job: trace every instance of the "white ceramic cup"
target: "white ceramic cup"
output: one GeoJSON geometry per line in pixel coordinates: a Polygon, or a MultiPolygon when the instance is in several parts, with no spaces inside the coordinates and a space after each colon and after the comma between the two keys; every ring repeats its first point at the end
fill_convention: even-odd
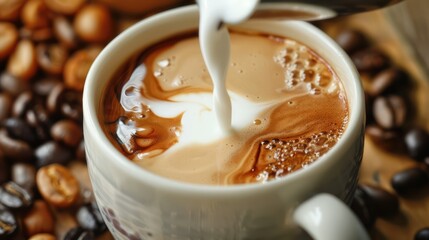
{"type": "Polygon", "coordinates": [[[198,28],[198,10],[195,5],[172,10],[147,18],[122,33],[105,48],[92,65],[86,81],[83,103],[84,117],[84,130],[88,167],[96,199],[107,226],[116,239],[307,239],[302,227],[315,239],[332,240],[370,239],[359,222],[346,205],[351,202],[357,183],[357,179],[363,151],[364,111],[364,95],[356,70],[347,55],[324,33],[309,24],[301,22],[257,22],[241,24],[239,27],[264,33],[290,37],[310,47],[330,64],[344,84],[350,110],[348,126],[339,142],[326,154],[306,168],[297,171],[281,179],[262,184],[250,184],[227,186],[210,186],[185,183],[161,177],[143,169],[126,158],[112,145],[104,134],[98,117],[101,113],[102,97],[109,82],[114,74],[129,57],[145,48],[172,36],[198,28]]]}

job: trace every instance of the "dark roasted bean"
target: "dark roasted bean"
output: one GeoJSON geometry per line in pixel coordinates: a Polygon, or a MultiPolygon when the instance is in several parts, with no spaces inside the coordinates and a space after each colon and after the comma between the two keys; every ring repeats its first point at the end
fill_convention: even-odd
{"type": "Polygon", "coordinates": [[[376,49],[365,49],[355,52],[351,57],[356,67],[359,71],[367,72],[371,72],[380,70],[387,66],[389,64],[389,60],[388,59],[383,53],[376,49]]]}
{"type": "Polygon", "coordinates": [[[2,89],[8,93],[14,96],[18,95],[23,92],[27,90],[29,86],[27,82],[19,78],[12,76],[12,75],[5,72],[0,75],[0,89],[2,89]]]}
{"type": "Polygon", "coordinates": [[[367,46],[368,42],[365,35],[358,31],[356,30],[348,29],[339,33],[335,40],[347,53],[351,53],[357,50],[367,46]]]}
{"type": "Polygon", "coordinates": [[[4,122],[4,126],[7,131],[9,136],[15,139],[23,140],[24,141],[31,145],[35,144],[37,140],[37,137],[35,132],[34,131],[28,123],[23,120],[19,118],[9,118],[4,122]]]}
{"type": "Polygon", "coordinates": [[[419,230],[418,231],[415,235],[414,238],[414,240],[429,240],[429,227],[424,227],[426,228],[423,228],[419,230]]]}
{"type": "Polygon", "coordinates": [[[62,120],[57,122],[52,126],[51,131],[51,135],[54,140],[58,142],[63,143],[68,146],[72,147],[76,147],[81,141],[83,136],[82,129],[77,123],[71,120],[62,120]]]}
{"type": "Polygon", "coordinates": [[[34,166],[30,164],[22,163],[17,163],[13,165],[12,164],[12,169],[11,173],[12,177],[12,181],[13,181],[24,188],[28,190],[30,190],[34,188],[36,183],[36,170],[34,166]]]}
{"type": "Polygon", "coordinates": [[[0,129],[0,147],[3,151],[4,155],[14,160],[26,161],[31,159],[33,156],[33,151],[29,144],[21,140],[19,140],[13,139],[9,137],[6,130],[2,129],[0,129]]]}
{"type": "Polygon", "coordinates": [[[25,91],[18,96],[15,101],[12,108],[12,115],[15,117],[23,117],[29,108],[33,101],[34,100],[33,93],[29,91],[25,91]]]}
{"type": "Polygon", "coordinates": [[[49,115],[43,104],[36,104],[30,109],[26,112],[26,119],[29,124],[33,127],[36,133],[39,140],[40,141],[45,141],[49,140],[50,137],[49,130],[52,125],[52,121],[49,115]]]}
{"type": "Polygon", "coordinates": [[[383,217],[387,217],[391,216],[395,214],[399,211],[399,201],[397,196],[379,187],[372,186],[368,185],[360,185],[360,188],[364,191],[371,201],[374,207],[375,211],[377,215],[383,217]]]}
{"type": "Polygon", "coordinates": [[[93,233],[80,227],[76,227],[68,231],[65,237],[64,236],[64,240],[93,240],[95,239],[93,233]]]}
{"type": "Polygon", "coordinates": [[[373,114],[374,118],[378,124],[382,127],[386,129],[398,128],[404,126],[406,120],[407,112],[405,102],[401,96],[395,95],[390,95],[385,97],[381,96],[375,99],[373,105],[373,114]]]}
{"type": "Polygon", "coordinates": [[[63,116],[74,120],[80,122],[82,122],[83,118],[82,105],[82,94],[79,92],[71,90],[64,92],[63,95],[60,109],[63,116]]]}
{"type": "MultiPolygon", "coordinates": [[[[76,153],[75,154],[77,159],[81,160],[85,160],[86,159],[85,146],[84,140],[82,140],[79,144],[76,150],[76,153]]],[[[429,164],[428,165],[429,167],[429,164]]]]}
{"type": "Polygon", "coordinates": [[[58,207],[69,207],[76,203],[80,196],[80,187],[78,182],[74,175],[66,168],[58,164],[53,164],[43,167],[38,170],[36,177],[36,181],[38,189],[44,199],[52,205],[58,207]]]}
{"type": "Polygon", "coordinates": [[[18,224],[16,219],[12,213],[4,206],[0,204],[0,239],[3,240],[7,240],[12,239],[13,236],[16,232],[18,228],[18,224]]]}
{"type": "Polygon", "coordinates": [[[372,96],[377,96],[383,94],[392,90],[398,86],[403,88],[406,85],[408,78],[407,74],[398,68],[392,67],[381,72],[374,77],[367,90],[367,93],[371,95],[372,96]]]}
{"type": "Polygon", "coordinates": [[[56,85],[61,83],[61,80],[57,78],[50,77],[39,79],[33,83],[33,90],[37,95],[47,97],[56,85]]]}
{"type": "Polygon", "coordinates": [[[57,84],[52,90],[48,96],[46,104],[47,108],[47,110],[51,113],[55,113],[59,111],[60,107],[59,105],[61,101],[61,97],[65,91],[65,86],[62,84],[57,84]]]}
{"type": "Polygon", "coordinates": [[[383,148],[390,151],[394,152],[401,153],[405,152],[405,144],[403,140],[402,134],[398,131],[392,130],[387,130],[380,127],[376,125],[368,125],[366,128],[366,133],[374,143],[383,148]]]}
{"type": "Polygon", "coordinates": [[[58,143],[51,141],[49,141],[38,147],[35,151],[36,161],[36,165],[38,168],[49,165],[55,163],[61,164],[64,165],[68,163],[72,158],[72,154],[70,150],[64,146],[58,143]]]}
{"type": "Polygon", "coordinates": [[[11,115],[11,112],[13,100],[11,96],[9,94],[5,93],[0,93],[0,122],[4,121],[7,118],[11,115]]]}
{"type": "Polygon", "coordinates": [[[32,197],[30,193],[28,191],[17,184],[13,182],[7,182],[0,187],[0,203],[9,208],[14,209],[20,209],[29,207],[32,203],[32,197]]]}
{"type": "Polygon", "coordinates": [[[53,233],[55,224],[53,215],[49,208],[48,204],[41,200],[36,200],[32,208],[26,213],[22,220],[24,230],[25,230],[28,236],[32,236],[41,233],[53,233]]]}
{"type": "Polygon", "coordinates": [[[396,192],[402,195],[406,195],[418,193],[423,187],[427,186],[429,182],[429,178],[426,172],[420,168],[416,167],[401,171],[392,176],[391,183],[396,192]]]}
{"type": "Polygon", "coordinates": [[[425,129],[419,128],[415,128],[408,131],[405,136],[405,141],[408,152],[411,157],[417,160],[422,161],[425,157],[429,156],[429,134],[425,129]]]}
{"type": "Polygon", "coordinates": [[[106,230],[106,226],[104,222],[101,214],[96,203],[92,202],[91,204],[86,204],[80,207],[77,213],[76,218],[80,226],[85,229],[92,231],[95,235],[99,235],[100,234],[106,230]]]}
{"type": "Polygon", "coordinates": [[[351,208],[366,228],[369,229],[373,226],[376,219],[376,216],[374,206],[367,195],[361,188],[357,188],[352,202],[351,208]]]}

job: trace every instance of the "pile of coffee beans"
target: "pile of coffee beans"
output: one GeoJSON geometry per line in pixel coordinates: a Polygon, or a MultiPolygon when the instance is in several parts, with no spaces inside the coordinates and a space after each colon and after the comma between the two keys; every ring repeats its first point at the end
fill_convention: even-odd
{"type": "MultiPolygon", "coordinates": [[[[93,239],[106,232],[106,228],[92,194],[91,188],[88,182],[83,182],[81,175],[86,175],[86,171],[82,125],[82,92],[86,76],[90,66],[103,47],[117,34],[136,21],[123,15],[94,0],[75,0],[71,1],[55,0],[0,0],[0,239],[56,240],[93,239]]],[[[137,21],[145,16],[137,16],[137,21]]]]}
{"type": "MultiPolygon", "coordinates": [[[[417,115],[415,107],[416,103],[412,93],[415,88],[415,83],[409,74],[394,64],[387,55],[375,47],[363,33],[353,29],[344,29],[336,36],[336,40],[350,56],[357,68],[362,78],[366,97],[367,124],[366,131],[367,136],[382,149],[393,154],[397,154],[415,160],[415,166],[401,171],[394,174],[390,181],[394,194],[379,186],[360,185],[355,194],[352,208],[368,229],[372,227],[377,217],[387,218],[393,216],[399,212],[399,198],[417,197],[429,187],[429,132],[416,122],[417,115]]],[[[429,239],[429,228],[425,228],[415,234],[415,239],[429,239]]]]}

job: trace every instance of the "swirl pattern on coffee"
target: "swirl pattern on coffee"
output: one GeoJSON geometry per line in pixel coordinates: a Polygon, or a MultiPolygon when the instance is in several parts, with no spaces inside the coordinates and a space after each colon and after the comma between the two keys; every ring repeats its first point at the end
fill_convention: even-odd
{"type": "Polygon", "coordinates": [[[282,37],[237,31],[232,31],[231,36],[231,59],[226,81],[232,104],[232,122],[233,134],[225,136],[217,126],[212,100],[212,82],[203,62],[196,34],[190,33],[173,37],[146,49],[132,58],[119,69],[104,93],[103,107],[100,116],[106,134],[114,145],[128,158],[149,171],[171,179],[199,184],[224,185],[270,181],[307,166],[332,148],[341,136],[348,123],[348,106],[346,96],[340,81],[329,65],[311,49],[296,41],[282,37]]]}

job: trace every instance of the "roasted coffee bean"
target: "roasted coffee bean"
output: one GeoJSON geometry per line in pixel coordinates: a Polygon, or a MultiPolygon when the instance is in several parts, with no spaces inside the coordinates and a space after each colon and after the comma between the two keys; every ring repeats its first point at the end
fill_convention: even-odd
{"type": "Polygon", "coordinates": [[[92,48],[82,49],[74,53],[69,59],[66,63],[64,70],[64,78],[65,84],[68,88],[73,89],[78,91],[82,91],[83,89],[86,77],[91,65],[100,52],[102,48],[94,47],[90,47],[92,48]]]}
{"type": "Polygon", "coordinates": [[[62,97],[62,101],[60,103],[60,109],[61,113],[64,117],[72,119],[78,122],[82,122],[83,118],[82,101],[82,93],[78,91],[69,90],[64,92],[62,97]]]}
{"type": "Polygon", "coordinates": [[[419,230],[418,230],[414,237],[414,240],[429,240],[429,227],[425,227],[427,228],[423,228],[419,230]]]}
{"type": "Polygon", "coordinates": [[[33,156],[33,151],[29,144],[24,141],[14,139],[8,136],[7,131],[4,129],[0,129],[0,149],[2,149],[5,156],[14,160],[25,161],[30,160],[33,156]]]}
{"type": "Polygon", "coordinates": [[[33,127],[35,131],[39,141],[42,142],[48,141],[50,138],[49,130],[52,125],[51,119],[47,111],[42,104],[38,104],[26,112],[26,121],[33,127]]]}
{"type": "MultiPolygon", "coordinates": [[[[76,151],[75,155],[77,159],[81,160],[85,160],[86,159],[85,146],[84,140],[82,138],[82,140],[79,144],[76,150],[76,151]]],[[[429,164],[428,165],[429,167],[429,164]]]]}
{"type": "Polygon", "coordinates": [[[351,208],[366,228],[369,229],[373,226],[376,219],[376,215],[375,211],[374,206],[368,196],[362,189],[358,187],[356,190],[351,206],[351,208]]]}
{"type": "Polygon", "coordinates": [[[64,165],[66,164],[71,160],[73,156],[70,149],[58,143],[51,141],[49,141],[39,146],[35,151],[36,161],[36,165],[38,168],[49,165],[55,163],[61,164],[64,165]]]}
{"type": "Polygon", "coordinates": [[[10,95],[11,94],[4,93],[0,93],[0,122],[2,122],[11,115],[11,111],[12,107],[13,99],[10,95]]]}
{"type": "Polygon", "coordinates": [[[5,73],[0,74],[0,89],[2,89],[13,96],[16,96],[30,88],[27,82],[8,73],[4,72],[5,73]]]}
{"type": "Polygon", "coordinates": [[[373,125],[368,125],[365,130],[367,135],[368,135],[373,142],[378,146],[383,148],[392,152],[401,153],[405,152],[405,145],[401,132],[393,130],[387,130],[380,127],[372,124],[373,125]]]}
{"type": "Polygon", "coordinates": [[[396,214],[399,210],[399,201],[397,196],[379,187],[367,185],[360,185],[360,187],[366,194],[371,201],[377,216],[386,217],[392,216],[392,215],[396,214]]]}
{"type": "Polygon", "coordinates": [[[407,84],[408,80],[408,78],[407,74],[403,71],[395,67],[392,67],[382,71],[374,77],[368,88],[366,92],[372,96],[376,96],[389,92],[393,91],[394,88],[399,87],[403,88],[407,84]]]}
{"type": "Polygon", "coordinates": [[[24,6],[21,13],[21,17],[22,21],[27,28],[31,29],[35,29],[39,28],[48,27],[50,19],[49,18],[49,13],[43,1],[44,0],[29,0],[24,6]]]}
{"type": "Polygon", "coordinates": [[[376,122],[382,127],[386,129],[398,128],[404,126],[406,119],[407,114],[407,110],[405,102],[401,96],[395,95],[390,95],[385,97],[383,96],[378,97],[374,100],[373,107],[373,115],[376,122]]]}
{"type": "Polygon", "coordinates": [[[39,169],[36,176],[36,180],[39,191],[45,200],[54,206],[59,207],[69,207],[76,203],[80,195],[80,189],[79,184],[77,180],[73,174],[66,168],[58,164],[51,164],[51,165],[43,167],[39,169]]]}
{"type": "Polygon", "coordinates": [[[55,86],[61,83],[62,80],[54,77],[47,77],[45,78],[37,79],[37,81],[35,81],[32,88],[35,93],[40,96],[47,97],[52,91],[55,86]]]}
{"type": "Polygon", "coordinates": [[[416,160],[421,161],[426,157],[429,156],[429,134],[425,129],[419,128],[415,128],[408,131],[405,136],[405,141],[408,152],[411,157],[416,160]]]}
{"type": "Polygon", "coordinates": [[[401,171],[392,176],[391,183],[392,187],[394,188],[396,192],[402,195],[406,195],[418,193],[423,187],[427,186],[429,182],[429,178],[427,173],[420,168],[416,167],[401,171]]]}
{"type": "Polygon", "coordinates": [[[37,234],[44,233],[54,233],[54,229],[55,225],[54,218],[51,212],[47,203],[41,200],[36,200],[33,206],[25,215],[22,220],[23,227],[27,235],[31,237],[37,234]]]}
{"type": "Polygon", "coordinates": [[[37,60],[39,65],[46,73],[54,75],[60,75],[63,71],[64,65],[68,58],[68,52],[66,48],[58,44],[39,44],[36,49],[37,53],[37,60]]]}
{"type": "Polygon", "coordinates": [[[77,212],[76,217],[77,220],[80,226],[85,229],[88,230],[92,231],[95,235],[99,235],[107,229],[102,217],[102,216],[96,203],[92,201],[92,203],[81,206],[77,212]]]}
{"type": "Polygon", "coordinates": [[[15,234],[18,229],[18,224],[16,219],[12,213],[4,206],[0,204],[0,239],[2,240],[6,240],[13,239],[14,234],[15,234]]]}
{"type": "Polygon", "coordinates": [[[68,146],[72,147],[76,147],[80,142],[82,140],[83,134],[81,126],[79,125],[75,122],[71,120],[62,120],[57,122],[52,126],[51,131],[51,135],[54,140],[58,142],[63,143],[68,146]]]}
{"type": "Polygon", "coordinates": [[[0,203],[7,207],[11,209],[20,209],[30,207],[33,202],[32,196],[31,195],[27,190],[15,183],[11,181],[10,182],[4,183],[0,188],[0,203]]]}
{"type": "Polygon", "coordinates": [[[93,233],[80,227],[75,227],[68,231],[65,237],[64,236],[64,240],[93,240],[95,239],[93,233]]]}
{"type": "Polygon", "coordinates": [[[367,72],[371,72],[380,70],[387,66],[389,64],[389,60],[383,53],[376,49],[366,49],[355,52],[351,57],[356,67],[359,71],[367,72]]]}
{"type": "Polygon", "coordinates": [[[28,110],[33,102],[34,98],[33,94],[29,91],[24,91],[26,92],[23,92],[16,98],[12,108],[12,115],[15,117],[21,117],[25,116],[26,111],[28,110]]]}
{"type": "Polygon", "coordinates": [[[351,29],[347,29],[343,31],[342,31],[335,39],[338,44],[348,53],[352,53],[356,50],[362,49],[368,45],[368,42],[365,35],[360,32],[356,30],[351,29]]]}
{"type": "Polygon", "coordinates": [[[112,38],[114,26],[112,17],[110,12],[108,8],[103,5],[99,4],[88,4],[79,11],[75,17],[73,26],[75,31],[80,38],[87,42],[92,43],[104,43],[112,38]]]}
{"type": "Polygon", "coordinates": [[[14,25],[10,23],[2,22],[0,22],[0,60],[5,58],[9,56],[13,51],[18,41],[18,31],[14,25]]]}
{"type": "Polygon", "coordinates": [[[67,15],[72,15],[74,14],[85,4],[86,0],[70,0],[66,1],[62,0],[44,0],[48,8],[53,11],[59,13],[67,15]]]}
{"type": "Polygon", "coordinates": [[[21,10],[23,6],[27,0],[0,0],[0,20],[13,21],[18,19],[20,15],[21,10]]]}
{"type": "Polygon", "coordinates": [[[34,29],[29,29],[24,27],[20,29],[20,33],[21,39],[26,39],[31,40],[36,43],[50,41],[48,40],[53,40],[53,36],[54,36],[52,29],[49,27],[40,28],[34,29]]]}
{"type": "Polygon", "coordinates": [[[69,22],[67,18],[60,16],[59,16],[55,18],[53,22],[53,26],[54,34],[61,44],[70,49],[73,49],[77,47],[79,43],[79,39],[74,31],[72,24],[69,22]]]}
{"type": "Polygon", "coordinates": [[[61,98],[66,90],[64,85],[62,83],[57,85],[56,85],[48,96],[46,104],[47,108],[47,110],[51,113],[55,113],[59,112],[60,108],[60,103],[62,102],[61,98]]]}
{"type": "Polygon", "coordinates": [[[14,51],[10,57],[7,66],[7,71],[12,75],[25,81],[27,81],[34,76],[38,68],[36,54],[36,50],[34,44],[29,40],[24,39],[19,41],[14,51]]]}
{"type": "Polygon", "coordinates": [[[56,237],[55,236],[51,234],[41,233],[42,234],[37,234],[35,235],[28,239],[31,240],[56,240],[56,237]]]}
{"type": "Polygon", "coordinates": [[[23,120],[19,118],[9,118],[4,122],[4,126],[7,131],[9,136],[15,139],[22,140],[26,142],[31,145],[35,144],[37,140],[37,138],[36,134],[29,124],[23,120]]]}
{"type": "Polygon", "coordinates": [[[35,167],[31,164],[23,163],[17,163],[12,165],[11,169],[12,181],[16,183],[24,188],[28,190],[32,190],[35,186],[36,182],[36,171],[35,167]]]}

